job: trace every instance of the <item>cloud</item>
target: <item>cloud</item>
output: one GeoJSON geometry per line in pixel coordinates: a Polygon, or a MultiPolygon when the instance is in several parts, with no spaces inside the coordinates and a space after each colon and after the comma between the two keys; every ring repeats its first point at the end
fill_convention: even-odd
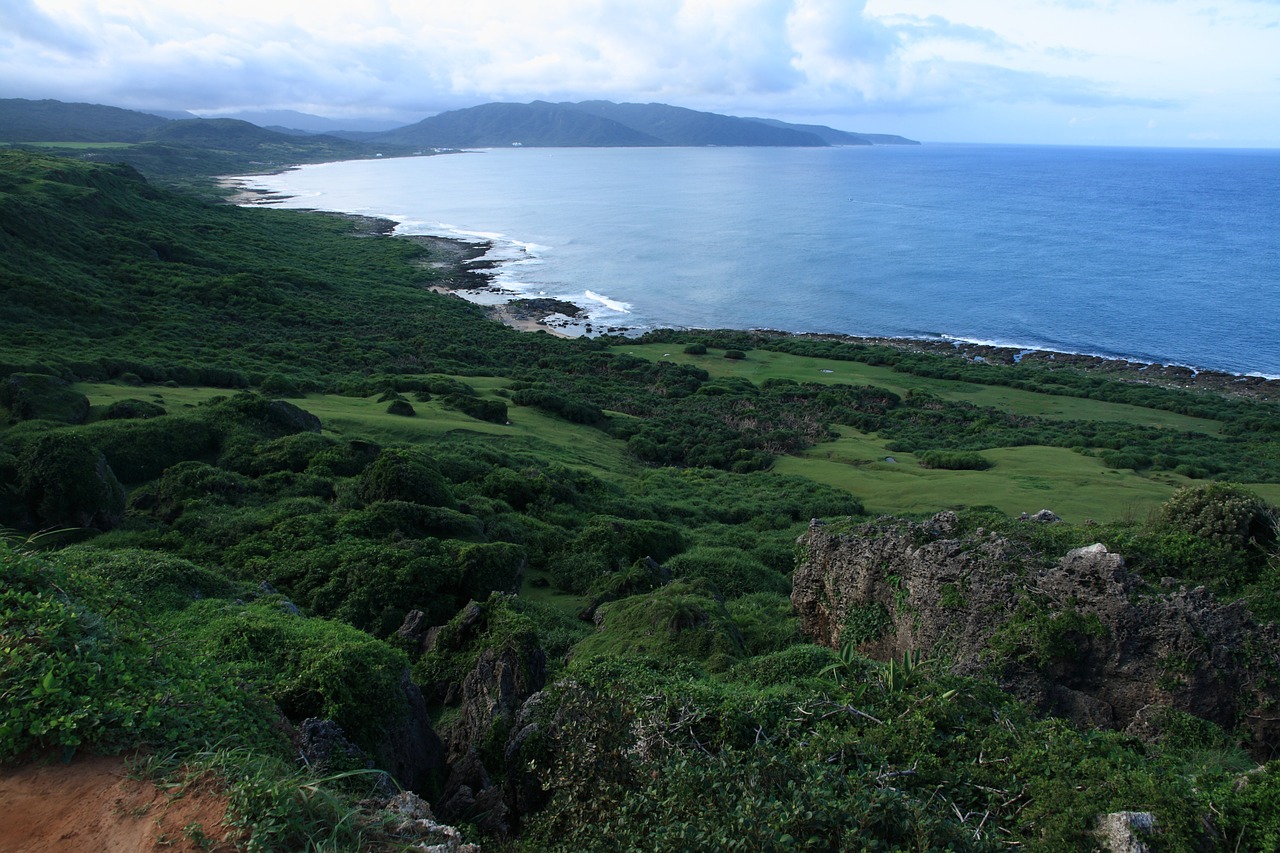
{"type": "Polygon", "coordinates": [[[165,107],[210,113],[255,108],[289,108],[330,115],[381,114],[411,120],[433,112],[494,100],[654,100],[738,114],[949,113],[972,107],[1022,109],[1029,104],[1105,109],[1180,109],[1211,88],[1217,100],[1276,77],[1274,30],[1265,29],[1279,19],[1277,0],[1220,0],[1214,26],[1206,28],[1200,3],[1178,0],[1009,0],[998,8],[956,0],[453,0],[366,0],[348,4],[279,0],[0,0],[0,97],[53,97],[139,107],[165,107]]]}
{"type": "Polygon", "coordinates": [[[95,41],[90,34],[72,28],[60,23],[36,5],[34,0],[7,0],[0,10],[0,38],[13,50],[19,42],[26,42],[38,49],[66,56],[89,57],[95,52],[95,41]]]}

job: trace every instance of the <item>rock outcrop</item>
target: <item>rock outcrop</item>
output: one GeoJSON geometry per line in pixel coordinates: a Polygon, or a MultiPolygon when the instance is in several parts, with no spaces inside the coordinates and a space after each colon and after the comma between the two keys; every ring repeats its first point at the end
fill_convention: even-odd
{"type": "Polygon", "coordinates": [[[1074,550],[1054,561],[993,532],[960,536],[956,515],[943,512],[922,525],[889,519],[841,530],[814,522],[800,541],[804,553],[793,578],[793,601],[806,635],[836,649],[847,639],[868,656],[884,660],[911,651],[948,660],[957,673],[991,675],[1006,689],[1044,711],[1068,717],[1080,724],[1143,731],[1153,708],[1173,708],[1249,734],[1254,754],[1269,758],[1280,746],[1280,715],[1270,710],[1280,698],[1280,634],[1274,625],[1258,625],[1242,602],[1220,603],[1202,588],[1152,587],[1126,569],[1123,558],[1099,544],[1074,550]]]}

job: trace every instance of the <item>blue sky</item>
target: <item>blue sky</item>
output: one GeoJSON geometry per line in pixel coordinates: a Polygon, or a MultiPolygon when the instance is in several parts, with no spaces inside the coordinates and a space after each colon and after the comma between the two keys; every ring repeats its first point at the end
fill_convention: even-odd
{"type": "Polygon", "coordinates": [[[819,122],[850,130],[899,133],[927,141],[1127,145],[1280,147],[1280,0],[682,0],[201,0],[1,0],[0,5],[0,97],[53,98],[140,108],[184,109],[207,115],[257,109],[292,109],[336,117],[365,116],[412,121],[443,110],[491,101],[574,100],[658,101],[717,112],[819,122]]]}

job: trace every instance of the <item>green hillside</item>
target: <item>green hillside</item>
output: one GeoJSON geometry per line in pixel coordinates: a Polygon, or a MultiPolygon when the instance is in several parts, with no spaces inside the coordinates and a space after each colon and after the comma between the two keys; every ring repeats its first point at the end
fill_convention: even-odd
{"type": "MultiPolygon", "coordinates": [[[[1280,500],[1280,420],[1275,403],[1148,385],[1046,364],[998,365],[868,343],[729,331],[661,332],[642,338],[565,339],[510,329],[435,287],[453,285],[460,251],[441,242],[386,237],[387,222],[211,203],[157,186],[132,167],[0,149],[0,415],[0,761],[139,749],[167,757],[170,785],[216,783],[228,791],[246,850],[396,850],[416,840],[376,808],[398,784],[428,800],[437,817],[496,850],[700,849],[1095,850],[1099,814],[1149,811],[1160,850],[1264,849],[1279,836],[1274,733],[1265,721],[1208,722],[1169,703],[1142,733],[1075,725],[998,688],[1008,666],[1032,668],[1050,684],[1088,643],[1108,640],[1067,595],[1054,600],[1017,566],[1054,567],[1069,549],[1100,542],[1125,557],[1135,597],[1178,598],[1190,637],[1211,600],[1234,601],[1256,621],[1221,654],[1269,679],[1280,588],[1273,505],[1280,500]],[[832,650],[804,636],[790,597],[800,538],[817,518],[836,536],[888,512],[919,520],[952,509],[957,536],[1003,556],[1010,593],[989,615],[1009,622],[983,666],[960,672],[941,646],[928,658],[871,658],[890,611],[877,604],[848,612],[841,629],[864,642],[832,650]],[[1020,519],[1048,507],[1062,523],[1020,519]]],[[[202,165],[271,141],[251,125],[172,122],[202,165]]],[[[1174,654],[1158,674],[1169,693],[1201,676],[1174,654]]],[[[969,593],[960,575],[940,581],[945,607],[961,608],[969,593]]]]}

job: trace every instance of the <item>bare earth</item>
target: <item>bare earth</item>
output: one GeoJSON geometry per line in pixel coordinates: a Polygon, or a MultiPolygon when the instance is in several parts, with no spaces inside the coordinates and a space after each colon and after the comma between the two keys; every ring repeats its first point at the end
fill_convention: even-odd
{"type": "Polygon", "coordinates": [[[236,848],[224,839],[227,802],[210,785],[197,783],[183,791],[163,791],[150,782],[128,778],[125,761],[122,757],[78,756],[69,764],[62,764],[56,757],[15,767],[0,766],[0,853],[149,853],[157,851],[188,853],[204,850],[226,853],[236,848]],[[197,842],[203,837],[211,840],[204,847],[197,842]]]}

